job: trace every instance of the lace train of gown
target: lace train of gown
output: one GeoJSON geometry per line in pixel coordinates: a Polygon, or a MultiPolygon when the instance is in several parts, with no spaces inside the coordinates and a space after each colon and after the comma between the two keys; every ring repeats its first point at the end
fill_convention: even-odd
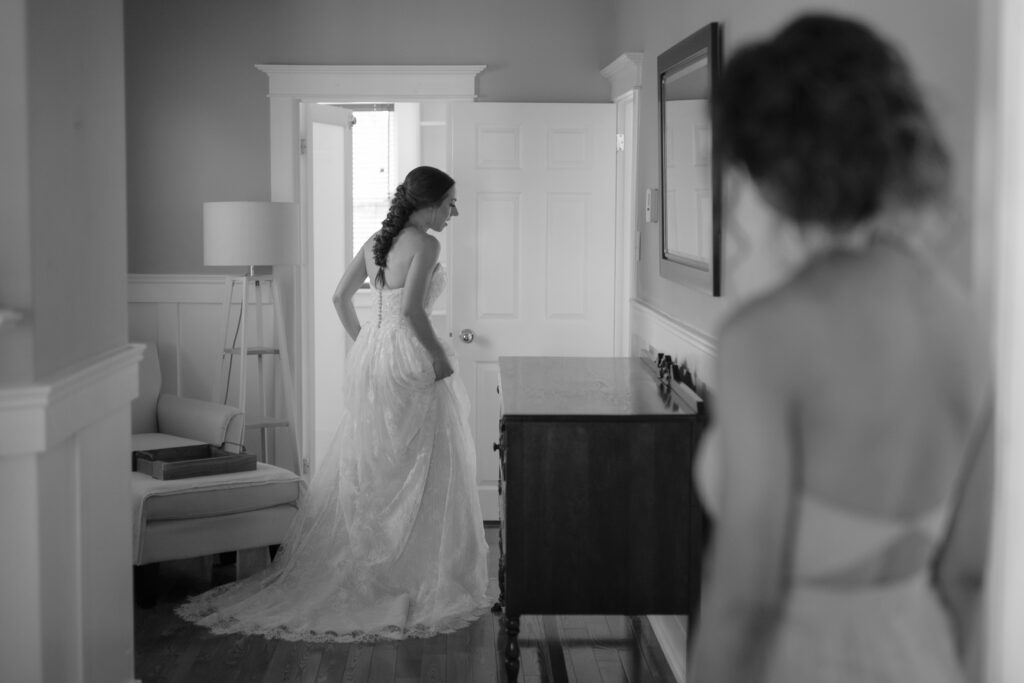
{"type": "MultiPolygon", "coordinates": [[[[307,491],[278,555],[267,569],[244,580],[216,588],[189,600],[176,610],[180,616],[219,633],[259,634],[289,640],[348,642],[424,637],[459,629],[488,609],[486,548],[476,484],[475,453],[468,420],[469,402],[463,386],[454,376],[435,383],[431,359],[401,315],[401,289],[378,291],[378,319],[364,325],[348,356],[340,426],[307,491]]],[[[446,284],[445,271],[439,265],[432,277],[427,299],[429,311],[446,284]]]]}

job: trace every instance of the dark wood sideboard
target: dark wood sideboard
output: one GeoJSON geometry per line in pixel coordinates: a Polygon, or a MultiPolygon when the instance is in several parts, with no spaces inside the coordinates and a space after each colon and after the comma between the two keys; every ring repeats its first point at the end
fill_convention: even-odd
{"type": "Polygon", "coordinates": [[[705,518],[691,479],[693,455],[706,420],[698,402],[661,385],[652,368],[637,358],[503,357],[499,359],[501,408],[499,453],[500,533],[499,587],[507,638],[504,662],[511,681],[519,672],[519,621],[521,615],[622,614],[684,614],[694,616],[699,604],[701,560],[705,533],[705,518]]]}

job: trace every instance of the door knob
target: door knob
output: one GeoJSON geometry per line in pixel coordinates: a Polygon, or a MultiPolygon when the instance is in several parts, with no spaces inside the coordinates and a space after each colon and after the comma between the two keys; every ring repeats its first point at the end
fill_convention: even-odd
{"type": "Polygon", "coordinates": [[[475,332],[467,327],[460,332],[460,337],[463,342],[468,344],[473,342],[475,337],[475,332]]]}

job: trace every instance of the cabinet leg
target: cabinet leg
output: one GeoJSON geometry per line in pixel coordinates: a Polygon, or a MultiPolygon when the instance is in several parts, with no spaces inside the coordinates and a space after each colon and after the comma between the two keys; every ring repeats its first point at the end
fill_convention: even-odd
{"type": "Polygon", "coordinates": [[[498,575],[499,597],[497,602],[492,607],[491,611],[495,614],[501,613],[505,604],[505,560],[504,555],[499,556],[498,569],[498,575]]]}
{"type": "Polygon", "coordinates": [[[520,664],[520,650],[518,640],[518,636],[520,629],[520,620],[519,616],[508,615],[507,611],[504,620],[507,640],[505,651],[505,666],[508,681],[516,681],[518,675],[520,664]]]}

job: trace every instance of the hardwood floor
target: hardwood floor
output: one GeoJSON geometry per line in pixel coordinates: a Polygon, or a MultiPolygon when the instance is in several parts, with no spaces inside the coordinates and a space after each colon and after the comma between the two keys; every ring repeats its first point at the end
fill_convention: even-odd
{"type": "MultiPolygon", "coordinates": [[[[456,633],[429,638],[370,644],[298,643],[237,635],[216,636],[175,616],[172,610],[188,595],[204,590],[209,585],[196,573],[187,572],[187,563],[162,565],[160,579],[161,591],[155,608],[135,610],[135,676],[143,682],[210,683],[258,682],[291,683],[363,682],[408,683],[427,681],[438,683],[487,683],[506,680],[501,662],[505,640],[500,615],[489,614],[456,633]]],[[[528,683],[670,683],[675,680],[645,618],[612,615],[562,616],[527,616],[521,619],[520,643],[522,658],[519,680],[528,683]]],[[[490,594],[497,597],[497,529],[488,528],[490,594]]],[[[214,568],[213,583],[227,581],[227,568],[214,568]]]]}

